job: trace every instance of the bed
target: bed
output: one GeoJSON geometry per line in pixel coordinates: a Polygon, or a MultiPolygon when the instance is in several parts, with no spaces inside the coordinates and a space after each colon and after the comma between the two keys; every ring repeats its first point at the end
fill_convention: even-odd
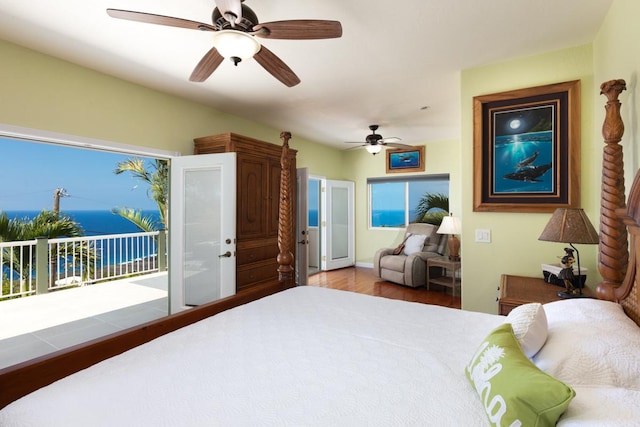
{"type": "MultiPolygon", "coordinates": [[[[601,299],[586,298],[517,307],[507,317],[407,302],[323,288],[282,286],[278,291],[263,289],[241,294],[78,347],[0,371],[0,426],[153,426],[356,425],[384,426],[395,425],[547,425],[572,426],[640,426],[640,322],[636,284],[640,226],[640,212],[635,212],[640,194],[640,172],[630,191],[629,208],[608,204],[605,212],[615,211],[615,218],[629,229],[630,252],[622,279],[607,276],[597,291],[601,299]]],[[[607,120],[619,120],[608,112],[607,120]]],[[[606,252],[627,250],[606,248],[606,252]]]]}

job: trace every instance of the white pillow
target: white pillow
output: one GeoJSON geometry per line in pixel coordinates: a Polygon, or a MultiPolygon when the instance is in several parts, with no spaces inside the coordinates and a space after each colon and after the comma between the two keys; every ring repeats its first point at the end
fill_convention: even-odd
{"type": "Polygon", "coordinates": [[[537,366],[553,376],[571,385],[624,387],[640,391],[640,328],[626,316],[621,306],[617,303],[589,298],[576,298],[545,304],[544,307],[548,322],[548,338],[544,346],[532,359],[537,366]]]}
{"type": "Polygon", "coordinates": [[[521,305],[515,308],[509,313],[505,322],[511,324],[515,335],[523,350],[527,357],[532,358],[544,345],[547,338],[547,319],[544,309],[540,303],[531,303],[521,305]]]}
{"type": "Polygon", "coordinates": [[[414,234],[409,237],[405,242],[404,253],[406,255],[410,255],[417,252],[421,252],[425,242],[427,235],[420,235],[414,234]]]}

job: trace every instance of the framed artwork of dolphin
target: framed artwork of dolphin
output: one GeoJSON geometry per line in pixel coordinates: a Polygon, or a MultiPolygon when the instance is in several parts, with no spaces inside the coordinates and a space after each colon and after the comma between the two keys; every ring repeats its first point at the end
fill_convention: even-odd
{"type": "Polygon", "coordinates": [[[580,147],[580,80],[474,97],[474,211],[533,212],[551,212],[560,207],[579,207],[580,147]]]}

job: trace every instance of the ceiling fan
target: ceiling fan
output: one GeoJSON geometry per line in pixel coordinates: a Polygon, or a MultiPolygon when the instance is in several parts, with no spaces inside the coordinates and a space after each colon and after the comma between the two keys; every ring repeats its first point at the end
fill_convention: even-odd
{"type": "Polygon", "coordinates": [[[368,152],[374,155],[378,153],[382,150],[383,146],[388,146],[402,148],[411,148],[412,146],[405,144],[398,143],[402,139],[397,137],[392,137],[384,138],[379,134],[375,133],[379,126],[379,125],[374,124],[369,126],[369,128],[372,132],[372,134],[366,136],[365,143],[359,142],[346,142],[349,143],[356,143],[360,144],[366,148],[368,152]]]}
{"type": "Polygon", "coordinates": [[[267,71],[286,86],[291,87],[300,83],[300,79],[283,61],[264,46],[259,43],[256,37],[276,39],[306,40],[315,39],[339,38],[342,34],[341,22],[325,20],[289,20],[260,23],[255,13],[247,6],[243,4],[244,0],[215,0],[216,6],[212,14],[213,25],[184,19],[141,12],[113,9],[107,9],[108,15],[114,18],[175,27],[214,32],[213,46],[197,64],[190,77],[190,81],[203,82],[215,71],[225,58],[229,58],[236,66],[240,61],[253,57],[267,71]]]}

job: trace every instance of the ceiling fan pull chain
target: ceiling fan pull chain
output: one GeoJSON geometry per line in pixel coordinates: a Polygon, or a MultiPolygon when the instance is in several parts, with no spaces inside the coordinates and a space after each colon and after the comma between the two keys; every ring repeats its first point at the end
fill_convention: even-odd
{"type": "Polygon", "coordinates": [[[235,28],[236,25],[235,25],[237,17],[234,13],[230,12],[225,12],[224,17],[230,24],[232,28],[235,28]]]}

